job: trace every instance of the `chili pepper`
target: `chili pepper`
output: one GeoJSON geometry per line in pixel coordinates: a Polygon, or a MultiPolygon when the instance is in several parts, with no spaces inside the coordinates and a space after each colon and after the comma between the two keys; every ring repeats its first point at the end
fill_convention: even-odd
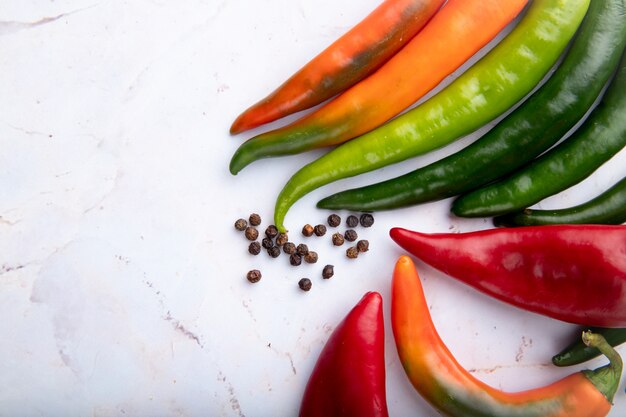
{"type": "Polygon", "coordinates": [[[487,385],[473,376],[458,363],[440,337],[432,321],[418,274],[409,256],[402,256],[398,261],[394,271],[392,289],[391,321],[397,349],[402,364],[409,379],[417,391],[434,407],[446,415],[456,417],[523,417],[603,417],[609,413],[614,396],[619,384],[623,365],[619,354],[599,335],[588,332],[583,333],[583,340],[592,346],[597,347],[609,358],[610,363],[595,370],[588,370],[572,374],[547,386],[516,393],[504,392],[487,385]]]}
{"type": "Polygon", "coordinates": [[[379,128],[340,146],[296,172],[284,187],[277,199],[274,214],[276,226],[282,230],[284,216],[292,204],[307,193],[321,186],[340,179],[360,174],[411,158],[447,144],[456,139],[477,129],[509,108],[527,94],[543,77],[555,62],[574,34],[588,8],[589,0],[538,0],[532,2],[525,15],[512,32],[479,61],[437,94],[417,107],[379,128]]]}
{"type": "Polygon", "coordinates": [[[501,228],[465,233],[426,234],[398,228],[391,229],[390,234],[395,242],[431,266],[487,294],[518,307],[565,321],[591,326],[614,327],[626,327],[626,231],[626,226],[590,225],[553,225],[513,228],[501,228]]]}
{"type": "Polygon", "coordinates": [[[555,210],[542,210],[526,209],[520,212],[507,214],[502,216],[494,217],[494,224],[497,226],[522,226],[556,224],[621,224],[626,222],[626,177],[615,185],[593,199],[579,205],[567,208],[555,210]]]}
{"type": "Polygon", "coordinates": [[[505,175],[524,165],[556,143],[581,119],[594,102],[614,72],[626,43],[626,23],[623,0],[593,1],[565,57],[552,76],[522,104],[479,139],[460,151],[440,160],[399,177],[368,186],[345,191],[327,197],[317,204],[319,208],[362,210],[374,211],[408,206],[458,195],[480,187],[505,175]]]}
{"type": "Polygon", "coordinates": [[[248,109],[235,120],[230,130],[233,134],[247,130],[319,104],[355,84],[376,70],[397,52],[416,35],[441,6],[444,0],[386,0],[363,20],[314,58],[271,94],[248,109]]]}
{"type": "Polygon", "coordinates": [[[449,0],[424,28],[400,51],[376,72],[317,110],[289,125],[257,136],[247,141],[239,147],[231,159],[230,172],[236,174],[253,161],[271,156],[288,155],[341,143],[374,129],[412,104],[438,84],[490,41],[520,12],[528,0],[449,0]]]}
{"type": "Polygon", "coordinates": [[[299,413],[300,417],[356,416],[363,417],[388,417],[385,386],[384,333],[384,326],[382,308],[382,297],[377,292],[368,292],[336,328],[322,350],[307,384],[299,413]]]}
{"type": "Polygon", "coordinates": [[[626,53],[618,66],[618,72],[601,101],[581,126],[568,138],[522,169],[492,184],[473,191],[458,198],[453,202],[452,209],[454,214],[465,217],[492,216],[521,210],[574,185],[586,178],[626,145],[626,69],[626,53]]]}
{"type": "MultiPolygon", "coordinates": [[[[587,346],[579,340],[576,340],[552,358],[552,363],[557,366],[567,366],[579,364],[592,359],[601,355],[601,353],[598,349],[587,346]]],[[[588,330],[594,333],[601,334],[610,345],[614,347],[626,342],[626,328],[607,328],[593,327],[588,330]]]]}

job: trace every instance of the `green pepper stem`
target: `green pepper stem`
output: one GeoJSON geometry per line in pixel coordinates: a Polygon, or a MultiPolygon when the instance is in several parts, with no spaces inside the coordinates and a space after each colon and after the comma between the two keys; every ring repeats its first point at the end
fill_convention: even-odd
{"type": "Polygon", "coordinates": [[[590,331],[584,331],[582,334],[583,341],[587,346],[596,348],[609,359],[609,364],[592,371],[591,370],[583,371],[584,374],[607,399],[611,403],[613,403],[613,399],[620,382],[623,366],[623,362],[621,357],[617,352],[605,339],[601,334],[593,333],[590,331]]]}

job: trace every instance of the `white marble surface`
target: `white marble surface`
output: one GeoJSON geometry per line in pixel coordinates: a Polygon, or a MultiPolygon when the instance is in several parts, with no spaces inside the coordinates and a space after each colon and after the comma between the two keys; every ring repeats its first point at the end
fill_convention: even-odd
{"type": "MultiPolygon", "coordinates": [[[[385,301],[388,399],[392,416],[437,415],[413,390],[400,367],[388,324],[389,282],[394,261],[401,252],[387,237],[388,228],[396,225],[427,231],[468,231],[490,226],[485,220],[458,220],[447,215],[449,200],[377,215],[375,227],[363,232],[373,249],[352,264],[324,238],[308,242],[320,253],[320,264],[294,270],[283,256],[277,260],[247,255],[245,240],[231,227],[235,219],[256,211],[269,220],[277,192],[291,172],[320,153],[256,163],[234,178],[226,170],[231,154],[249,133],[230,138],[227,128],[238,113],[265,94],[375,7],[379,1],[283,0],[133,0],[4,0],[0,6],[0,281],[0,416],[295,416],[306,381],[318,355],[333,328],[368,289],[382,292],[385,301]],[[244,278],[246,270],[258,266],[265,274],[260,284],[250,286],[244,278]],[[335,278],[324,282],[317,276],[324,263],[336,264],[335,278]],[[306,274],[314,279],[311,293],[298,291],[296,281],[306,274]]],[[[536,387],[573,371],[552,368],[548,359],[568,340],[576,327],[502,305],[420,264],[433,317],[450,349],[476,377],[508,391],[536,387]]],[[[314,209],[314,202],[333,191],[396,175],[459,148],[466,140],[406,164],[319,189],[297,204],[286,220],[292,225],[321,222],[328,214],[314,209]]],[[[624,151],[586,182],[541,204],[552,208],[584,200],[626,174],[624,151]]],[[[626,405],[622,384],[610,416],[625,415],[626,405]]]]}

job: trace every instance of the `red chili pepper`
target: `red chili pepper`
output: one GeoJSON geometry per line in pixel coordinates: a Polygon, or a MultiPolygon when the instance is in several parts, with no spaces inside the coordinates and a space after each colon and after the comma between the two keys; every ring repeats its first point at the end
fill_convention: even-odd
{"type": "Polygon", "coordinates": [[[439,9],[444,0],[386,0],[357,25],[314,58],[271,94],[248,109],[238,117],[231,127],[231,134],[239,133],[316,105],[352,86],[376,70],[413,38],[439,9]]]}
{"type": "Polygon", "coordinates": [[[321,353],[309,380],[304,395],[299,414],[300,417],[350,417],[354,416],[365,417],[388,417],[386,398],[384,350],[384,327],[381,294],[369,291],[349,313],[334,331],[321,353]]]}
{"type": "Polygon", "coordinates": [[[626,327],[626,226],[590,225],[554,225],[488,230],[466,233],[427,234],[395,228],[390,231],[391,238],[401,246],[428,264],[475,288],[501,300],[525,309],[565,321],[591,326],[614,327],[626,327]]]}

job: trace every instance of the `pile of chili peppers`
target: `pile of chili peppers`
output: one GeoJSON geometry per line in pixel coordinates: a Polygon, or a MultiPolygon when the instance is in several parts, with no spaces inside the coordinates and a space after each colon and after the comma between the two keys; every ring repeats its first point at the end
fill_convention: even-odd
{"type": "MultiPolygon", "coordinates": [[[[294,174],[276,199],[274,222],[282,233],[289,208],[307,193],[326,184],[410,159],[445,145],[479,129],[517,105],[490,130],[464,149],[394,179],[330,195],[317,203],[320,208],[368,211],[387,210],[456,196],[450,211],[460,217],[494,216],[494,225],[507,227],[468,233],[427,234],[394,227],[390,237],[410,254],[466,284],[514,306],[592,329],[551,359],[556,366],[576,365],[603,353],[611,363],[595,370],[576,373],[545,387],[514,394],[502,392],[477,380],[458,364],[437,333],[430,316],[414,263],[405,255],[397,261],[392,281],[391,320],[399,358],[414,388],[435,408],[448,416],[607,416],[621,378],[622,360],[612,347],[626,341],[626,225],[626,178],[583,204],[557,210],[538,210],[527,208],[584,180],[626,145],[626,5],[624,0],[507,0],[385,0],[378,8],[269,95],[239,116],[230,129],[236,134],[325,102],[322,106],[289,125],[254,136],[238,148],[229,167],[233,175],[258,159],[292,154],[338,145],[294,174]],[[421,98],[489,42],[518,16],[512,30],[483,57],[442,90],[406,113],[396,116],[421,98]]],[[[382,299],[378,293],[367,293],[337,328],[322,351],[304,394],[299,416],[387,416],[385,381],[382,299]]]]}

